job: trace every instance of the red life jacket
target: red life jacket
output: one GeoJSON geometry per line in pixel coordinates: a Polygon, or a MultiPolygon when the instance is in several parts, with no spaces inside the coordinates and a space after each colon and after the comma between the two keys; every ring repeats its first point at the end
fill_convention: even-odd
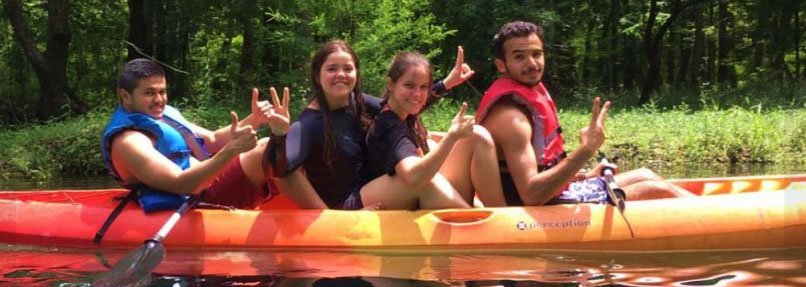
{"type": "Polygon", "coordinates": [[[521,105],[528,111],[533,127],[532,145],[535,153],[539,172],[552,167],[565,157],[566,153],[563,148],[563,139],[555,105],[542,83],[530,88],[511,79],[501,77],[493,83],[483,96],[476,115],[476,121],[481,124],[492,106],[505,96],[515,95],[509,98],[521,105]]]}

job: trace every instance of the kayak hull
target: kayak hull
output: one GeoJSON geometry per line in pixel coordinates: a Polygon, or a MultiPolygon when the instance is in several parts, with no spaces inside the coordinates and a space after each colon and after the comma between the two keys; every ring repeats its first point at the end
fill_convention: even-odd
{"type": "MultiPolygon", "coordinates": [[[[377,211],[298,210],[284,198],[274,199],[257,210],[224,210],[196,209],[187,212],[163,242],[166,247],[183,249],[237,250],[242,249],[278,250],[288,249],[393,252],[485,252],[499,250],[555,249],[635,251],[789,248],[806,246],[806,174],[800,175],[678,180],[673,182],[696,193],[699,197],[636,201],[628,201],[624,217],[611,205],[578,204],[526,207],[400,211],[377,211]]],[[[15,244],[115,248],[128,248],[138,245],[155,234],[173,212],[144,213],[134,202],[128,205],[109,229],[99,246],[91,240],[117,202],[113,198],[125,195],[125,189],[104,190],[70,191],[0,192],[0,242],[15,244]]]]}

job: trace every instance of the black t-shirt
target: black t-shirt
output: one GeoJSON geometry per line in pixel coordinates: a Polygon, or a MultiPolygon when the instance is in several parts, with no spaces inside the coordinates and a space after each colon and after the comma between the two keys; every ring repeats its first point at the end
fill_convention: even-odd
{"type": "Polygon", "coordinates": [[[395,175],[395,167],[399,162],[407,157],[414,156],[419,156],[417,141],[412,129],[409,125],[413,124],[414,117],[410,115],[404,123],[392,110],[385,110],[376,117],[367,135],[368,157],[367,168],[370,180],[381,176],[387,174],[391,176],[395,175]]]}
{"type": "MultiPolygon", "coordinates": [[[[336,110],[330,111],[331,120],[336,137],[337,145],[336,155],[332,162],[333,168],[329,168],[324,157],[324,116],[321,110],[304,109],[297,121],[291,125],[286,139],[286,157],[288,161],[287,171],[290,172],[301,166],[304,170],[307,178],[324,202],[331,208],[338,208],[351,192],[359,190],[368,180],[363,164],[366,156],[365,133],[355,120],[355,116],[345,108],[336,110]]],[[[365,94],[363,95],[367,114],[371,117],[379,113],[381,100],[365,94]]]]}

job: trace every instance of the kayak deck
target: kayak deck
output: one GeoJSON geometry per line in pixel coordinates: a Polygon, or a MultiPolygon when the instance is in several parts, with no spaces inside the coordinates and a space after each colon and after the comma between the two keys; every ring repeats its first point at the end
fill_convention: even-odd
{"type": "MultiPolygon", "coordinates": [[[[383,251],[474,252],[488,250],[561,249],[592,250],[663,250],[785,248],[806,246],[806,175],[775,176],[680,180],[671,181],[702,196],[687,198],[628,201],[623,219],[611,205],[577,204],[547,206],[404,211],[399,210],[364,211],[298,210],[283,195],[270,201],[258,210],[226,210],[196,209],[188,212],[164,241],[171,248],[226,250],[249,249],[272,250],[292,249],[319,250],[383,251]]],[[[54,246],[95,246],[91,238],[117,203],[113,198],[125,195],[125,189],[77,191],[64,190],[13,192],[0,192],[0,242],[54,246]]],[[[143,213],[136,204],[129,204],[110,228],[100,247],[119,248],[135,246],[153,235],[172,212],[143,213]]]]}

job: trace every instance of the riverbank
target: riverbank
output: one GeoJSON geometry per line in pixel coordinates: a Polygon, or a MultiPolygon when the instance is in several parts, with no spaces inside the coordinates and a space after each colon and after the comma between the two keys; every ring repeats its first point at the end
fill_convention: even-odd
{"type": "MultiPolygon", "coordinates": [[[[610,112],[606,123],[608,138],[602,149],[610,158],[639,165],[653,166],[713,164],[732,165],[751,164],[806,165],[806,108],[770,109],[731,107],[733,108],[711,108],[694,111],[684,106],[668,109],[650,108],[616,109],[610,112]]],[[[100,135],[110,112],[108,109],[101,109],[73,119],[41,125],[21,127],[12,130],[0,131],[0,159],[0,179],[25,178],[34,181],[45,181],[60,176],[103,175],[107,173],[99,151],[100,135]]],[[[245,115],[248,111],[241,109],[242,104],[234,104],[229,107],[225,104],[205,107],[193,107],[182,109],[187,117],[203,126],[212,127],[227,124],[228,111],[237,106],[239,114],[245,115]]],[[[560,114],[568,149],[573,149],[578,141],[578,131],[590,120],[589,110],[583,109],[560,110],[560,114]]],[[[458,104],[448,99],[439,103],[422,116],[429,130],[444,131],[457,111],[458,104]]]]}

